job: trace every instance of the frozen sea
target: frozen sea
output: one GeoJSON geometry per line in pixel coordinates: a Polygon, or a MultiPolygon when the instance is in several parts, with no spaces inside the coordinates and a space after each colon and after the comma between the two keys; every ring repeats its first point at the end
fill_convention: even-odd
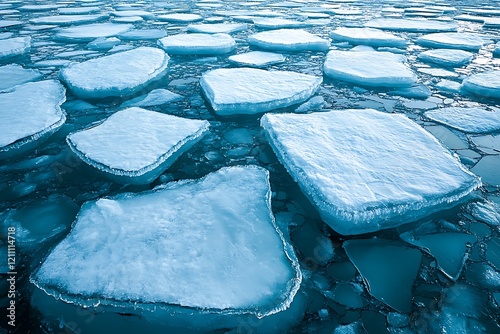
{"type": "Polygon", "coordinates": [[[500,0],[469,1],[381,0],[158,0],[66,0],[62,1],[4,0],[0,7],[0,333],[497,333],[500,327],[500,0]],[[9,325],[9,305],[15,301],[15,326],[9,325]],[[9,268],[10,251],[15,243],[15,263],[9,268]],[[15,288],[10,284],[8,272],[15,272],[15,288]],[[70,140],[81,136],[80,151],[70,140]],[[116,120],[124,109],[128,117],[116,120]]]}

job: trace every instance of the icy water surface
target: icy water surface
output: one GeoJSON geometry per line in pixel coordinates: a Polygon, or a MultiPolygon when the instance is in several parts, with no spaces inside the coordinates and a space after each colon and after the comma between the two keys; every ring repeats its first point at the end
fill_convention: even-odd
{"type": "MultiPolygon", "coordinates": [[[[37,333],[185,332],[244,333],[275,332],[308,333],[492,333],[500,331],[500,60],[500,1],[335,1],[279,0],[231,1],[26,1],[8,0],[0,3],[0,182],[0,273],[7,273],[8,233],[15,228],[15,298],[10,297],[9,275],[1,275],[0,304],[2,311],[0,332],[37,333]],[[305,114],[343,109],[368,109],[405,115],[438,139],[466,167],[446,168],[447,152],[415,124],[392,122],[406,131],[368,127],[387,117],[367,112],[368,121],[336,129],[311,118],[295,121],[290,119],[297,146],[272,133],[287,132],[267,119],[261,128],[261,118],[264,112],[305,114]],[[115,225],[130,218],[127,226],[134,229],[133,215],[119,210],[119,201],[139,200],[163,193],[177,220],[186,221],[180,241],[162,244],[167,227],[129,234],[115,225]],[[65,141],[68,135],[101,123],[119,110],[138,107],[191,120],[207,121],[210,127],[188,127],[186,121],[163,128],[158,124],[138,137],[128,137],[134,121],[155,122],[156,118],[127,121],[97,135],[80,132],[80,144],[65,141]],[[222,260],[219,252],[196,253],[197,240],[215,244],[232,237],[240,241],[245,259],[253,258],[264,275],[254,273],[239,261],[222,260]],[[157,295],[142,293],[149,283],[129,279],[130,292],[118,283],[123,272],[134,271],[142,278],[156,278],[149,258],[176,269],[176,287],[155,280],[157,295]],[[216,234],[185,228],[197,220],[240,221],[250,224],[216,234]],[[396,166],[402,159],[390,152],[412,151],[406,166],[423,161],[436,166],[417,166],[419,179],[396,168],[393,174],[375,168],[396,166]],[[345,217],[321,201],[331,191],[357,213],[345,217]],[[191,266],[203,273],[201,262],[208,267],[199,285],[183,283],[184,271],[191,266]],[[113,145],[140,147],[135,141],[145,141],[143,154],[124,159],[113,145]],[[215,266],[238,278],[239,284],[219,287],[215,266]],[[379,192],[377,178],[403,177],[389,193],[379,192]],[[104,275],[107,263],[118,264],[123,253],[123,263],[134,263],[133,255],[143,256],[143,267],[115,267],[104,275]],[[92,212],[102,224],[99,238],[83,228],[92,212]],[[327,219],[330,214],[343,224],[376,222],[377,226],[338,229],[327,219]],[[154,133],[164,139],[174,137],[170,130],[183,126],[178,145],[166,141],[156,147],[154,133]],[[428,172],[439,194],[426,195],[420,187],[428,172]],[[268,228],[249,238],[252,215],[268,228]],[[229,207],[230,200],[220,196],[233,186],[239,189],[232,199],[243,204],[229,207]],[[403,188],[422,196],[432,209],[417,205],[403,188]],[[9,304],[15,299],[15,327],[8,324],[9,304]],[[206,300],[195,297],[198,286],[214,293],[206,300]],[[227,169],[234,179],[224,179],[224,167],[249,165],[263,167],[227,169]],[[369,138],[379,138],[381,151],[370,151],[369,138]],[[124,181],[117,166],[135,166],[124,181]],[[144,177],[138,174],[147,159],[155,161],[144,177]],[[343,176],[331,186],[320,178],[324,175],[343,176]],[[63,239],[66,250],[83,249],[76,255],[59,248],[47,257],[63,239]],[[153,258],[144,255],[141,247],[155,245],[153,258]],[[77,266],[92,258],[92,249],[101,257],[85,267],[77,266]],[[324,161],[331,163],[333,174],[320,172],[324,161]],[[78,215],[80,229],[66,239],[78,215]],[[196,212],[181,206],[196,198],[196,212]],[[225,288],[235,293],[226,299],[217,299],[225,288]],[[250,66],[266,70],[221,71],[250,66]],[[259,254],[274,254],[269,263],[258,259],[259,254]],[[353,159],[369,156],[357,170],[353,159]],[[197,180],[179,186],[168,183],[180,180],[197,180]],[[241,182],[255,174],[255,185],[241,182]],[[182,244],[191,247],[189,255],[182,252],[182,244]],[[316,129],[335,129],[327,136],[316,129]],[[441,180],[438,172],[453,170],[441,180]],[[483,180],[476,190],[477,180],[468,170],[483,180]],[[368,175],[370,185],[358,181],[368,175]],[[325,152],[325,159],[310,152],[325,152]],[[317,139],[318,145],[305,145],[317,139]]],[[[153,206],[144,220],[167,215],[153,206]]]]}

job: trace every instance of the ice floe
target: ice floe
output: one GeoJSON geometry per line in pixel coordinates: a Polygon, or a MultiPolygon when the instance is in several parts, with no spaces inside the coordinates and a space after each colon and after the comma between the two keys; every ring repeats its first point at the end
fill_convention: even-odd
{"type": "Polygon", "coordinates": [[[175,13],[177,14],[172,14],[158,15],[157,18],[158,20],[163,21],[178,23],[183,23],[194,22],[203,20],[203,17],[197,14],[179,13],[175,13]]]}
{"type": "Polygon", "coordinates": [[[247,30],[248,26],[247,24],[231,23],[217,23],[213,24],[189,24],[186,30],[190,32],[201,33],[215,34],[218,33],[224,33],[228,34],[247,30]]]}
{"type": "Polygon", "coordinates": [[[463,32],[457,33],[452,32],[450,33],[438,33],[430,34],[419,37],[416,41],[417,44],[427,47],[442,48],[456,49],[460,49],[472,51],[477,51],[487,42],[484,38],[477,34],[473,33],[467,33],[463,32]]]}
{"type": "Polygon", "coordinates": [[[251,68],[234,68],[230,69],[218,69],[203,74],[200,83],[206,97],[217,114],[225,116],[260,113],[289,106],[306,101],[315,93],[322,81],[322,78],[289,71],[268,71],[251,68]]]}
{"type": "Polygon", "coordinates": [[[166,36],[167,34],[165,30],[161,29],[141,29],[139,30],[131,30],[126,32],[119,35],[117,36],[121,39],[126,40],[153,40],[162,38],[166,36]]]}
{"type": "Polygon", "coordinates": [[[100,23],[99,23],[84,25],[58,29],[54,35],[56,39],[65,41],[76,42],[89,42],[95,39],[103,37],[110,37],[118,35],[132,29],[134,26],[131,24],[100,23]]]}
{"type": "Polygon", "coordinates": [[[342,27],[330,32],[330,37],[336,42],[348,42],[354,45],[366,45],[376,47],[392,47],[405,48],[407,45],[407,41],[403,38],[399,37],[395,35],[378,29],[368,28],[354,28],[342,27]]]}
{"type": "Polygon", "coordinates": [[[438,49],[421,52],[418,56],[418,59],[424,62],[432,63],[443,66],[450,67],[459,67],[468,64],[472,60],[473,56],[471,52],[460,50],[438,49]]]}
{"type": "Polygon", "coordinates": [[[157,106],[181,100],[183,98],[181,95],[177,94],[165,89],[155,89],[147,94],[139,96],[123,103],[120,107],[144,107],[157,106]]]}
{"type": "Polygon", "coordinates": [[[480,186],[480,181],[454,158],[433,136],[403,115],[391,114],[368,109],[364,110],[341,110],[303,115],[297,114],[267,114],[262,117],[261,124],[276,154],[305,194],[317,208],[323,220],[338,232],[345,235],[372,232],[410,222],[452,205],[480,186]],[[422,156],[421,152],[433,152],[422,156]]]}
{"type": "Polygon", "coordinates": [[[31,46],[31,37],[18,37],[5,39],[1,40],[0,47],[0,61],[3,61],[9,58],[22,55],[28,52],[31,46]]]}
{"type": "Polygon", "coordinates": [[[231,53],[236,47],[236,41],[228,34],[210,34],[193,33],[189,34],[179,34],[166,37],[159,40],[158,43],[162,48],[170,54],[181,55],[213,55],[231,53]]]}
{"type": "Polygon", "coordinates": [[[105,14],[98,14],[94,15],[59,15],[53,16],[37,17],[30,20],[31,23],[36,24],[42,24],[53,25],[51,24],[60,25],[73,25],[89,23],[106,20],[109,16],[105,14]]]}
{"type": "Polygon", "coordinates": [[[256,51],[252,51],[250,52],[244,53],[228,57],[228,60],[236,64],[245,66],[256,67],[264,67],[270,65],[282,63],[287,59],[281,54],[268,52],[256,51]]]}
{"type": "Polygon", "coordinates": [[[201,139],[208,129],[209,125],[208,121],[191,120],[134,107],[119,111],[97,126],[70,134],[67,138],[67,142],[80,159],[101,171],[113,179],[125,183],[150,183],[172,164],[180,155],[201,139]]]}
{"type": "Polygon", "coordinates": [[[306,27],[310,25],[306,22],[287,19],[281,18],[257,18],[252,21],[256,27],[262,29],[270,29],[293,28],[299,28],[306,27]]]}
{"type": "Polygon", "coordinates": [[[17,85],[40,79],[43,75],[40,71],[31,69],[25,69],[21,66],[16,64],[9,64],[11,65],[0,66],[0,91],[8,89],[13,87],[17,85]]]}
{"type": "Polygon", "coordinates": [[[435,121],[467,133],[473,133],[478,134],[500,131],[500,112],[487,110],[479,107],[449,107],[435,110],[426,111],[425,116],[435,121]]]}
{"type": "Polygon", "coordinates": [[[167,54],[158,48],[144,47],[140,47],[135,49],[93,59],[80,63],[74,63],[61,70],[60,75],[61,79],[67,84],[72,93],[81,98],[97,98],[130,95],[139,91],[151,82],[161,79],[166,74],[169,58],[167,54]]]}
{"type": "Polygon", "coordinates": [[[458,25],[454,22],[449,22],[443,21],[422,19],[422,20],[413,19],[391,18],[376,18],[365,23],[366,27],[397,31],[418,32],[450,32],[457,31],[458,25]]]}
{"type": "Polygon", "coordinates": [[[330,45],[330,42],[306,31],[301,29],[280,29],[276,30],[266,31],[254,34],[248,37],[248,42],[251,46],[255,46],[263,49],[281,51],[327,51],[330,45]]]}
{"type": "Polygon", "coordinates": [[[463,80],[462,84],[462,88],[467,91],[474,94],[485,97],[492,98],[500,99],[500,70],[493,70],[481,73],[473,74],[463,80]]]}

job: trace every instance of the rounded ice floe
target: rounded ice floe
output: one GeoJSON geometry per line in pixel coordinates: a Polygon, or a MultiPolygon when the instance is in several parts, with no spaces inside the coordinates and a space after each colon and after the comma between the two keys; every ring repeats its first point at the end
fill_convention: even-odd
{"type": "Polygon", "coordinates": [[[97,23],[95,24],[84,25],[66,28],[61,28],[56,31],[55,36],[56,39],[61,40],[75,42],[89,42],[96,38],[107,37],[118,35],[134,28],[133,24],[125,24],[103,23],[97,23]]]}
{"type": "Polygon", "coordinates": [[[412,19],[390,18],[379,18],[368,21],[365,25],[367,27],[376,28],[386,30],[400,31],[415,32],[450,32],[457,31],[458,27],[458,24],[454,22],[448,22],[444,21],[421,19],[423,20],[412,19]]]}
{"type": "Polygon", "coordinates": [[[227,59],[231,62],[241,65],[253,67],[263,67],[274,64],[281,63],[285,62],[285,57],[281,54],[274,53],[268,52],[257,51],[249,52],[231,56],[227,59]]]}
{"type": "Polygon", "coordinates": [[[36,24],[57,25],[72,25],[90,23],[106,20],[109,16],[106,14],[98,14],[96,15],[63,15],[51,16],[39,17],[31,19],[30,23],[36,24]]]}
{"type": "Polygon", "coordinates": [[[414,221],[429,214],[454,205],[482,184],[479,179],[471,173],[431,134],[405,116],[367,109],[363,110],[337,110],[325,113],[299,114],[267,114],[262,117],[261,124],[276,154],[305,194],[318,209],[323,220],[339,233],[346,235],[368,233],[414,221]]]}
{"type": "Polygon", "coordinates": [[[252,21],[256,27],[262,29],[271,29],[292,28],[300,28],[310,26],[307,22],[291,20],[282,18],[257,18],[252,21]]]}
{"type": "MultiPolygon", "coordinates": [[[[241,323],[259,323],[259,330],[269,334],[271,329],[264,330],[267,320],[283,330],[283,324],[273,318],[292,308],[302,280],[302,275],[293,249],[276,225],[271,209],[271,191],[268,172],[263,168],[252,166],[225,167],[198,180],[185,180],[162,185],[152,190],[136,194],[128,193],[83,204],[69,235],[54,248],[39,268],[31,277],[31,281],[44,293],[72,304],[83,306],[98,305],[98,310],[133,314],[142,325],[149,323],[182,326],[184,330],[197,328],[197,332],[241,327],[241,323]]],[[[94,322],[99,323],[98,311],[94,322]]],[[[133,321],[126,326],[135,326],[133,321]]]]}
{"type": "Polygon", "coordinates": [[[477,34],[460,32],[461,33],[438,33],[430,34],[422,36],[416,40],[417,44],[427,47],[431,47],[447,49],[460,49],[472,51],[478,51],[485,43],[484,38],[477,34]]]}
{"type": "Polygon", "coordinates": [[[405,39],[390,33],[378,29],[368,28],[350,28],[342,27],[330,32],[330,37],[336,42],[348,42],[354,45],[366,45],[376,47],[407,47],[407,42],[405,39]]]}
{"type": "Polygon", "coordinates": [[[8,89],[13,87],[17,85],[40,79],[43,75],[40,71],[31,69],[25,69],[21,66],[16,64],[11,64],[4,66],[0,67],[0,91],[8,89]]]}
{"type": "Polygon", "coordinates": [[[0,134],[0,158],[7,158],[27,151],[33,148],[64,124],[66,118],[64,113],[60,107],[65,100],[65,89],[60,83],[52,80],[33,82],[27,83],[14,87],[11,91],[0,93],[0,134]]]}
{"type": "Polygon", "coordinates": [[[80,63],[74,63],[61,70],[59,74],[61,78],[67,85],[73,94],[82,98],[97,98],[130,95],[136,93],[150,83],[160,79],[166,74],[169,60],[169,56],[164,52],[157,48],[145,47],[140,47],[135,49],[93,59],[80,63]]]}
{"type": "Polygon", "coordinates": [[[167,34],[165,30],[161,29],[142,29],[140,30],[131,30],[121,34],[117,36],[124,40],[154,40],[162,38],[166,36],[167,34]]]}
{"type": "Polygon", "coordinates": [[[16,26],[24,24],[22,21],[12,20],[0,20],[0,28],[4,28],[16,26]]]}
{"type": "Polygon", "coordinates": [[[278,30],[274,30],[257,33],[248,37],[248,44],[264,49],[283,51],[327,51],[330,45],[330,42],[306,31],[301,29],[280,29],[278,30]]]}
{"type": "Polygon", "coordinates": [[[115,11],[111,13],[113,16],[120,17],[140,17],[146,19],[150,19],[154,18],[154,14],[147,11],[141,10],[124,10],[120,11],[115,11]]]}
{"type": "Polygon", "coordinates": [[[203,74],[200,83],[205,96],[216,113],[223,116],[230,116],[244,114],[256,114],[301,103],[307,100],[315,93],[322,81],[322,78],[289,71],[268,71],[251,68],[233,68],[229,69],[217,69],[203,74]]]}
{"type": "Polygon", "coordinates": [[[431,50],[425,51],[419,54],[418,57],[419,60],[425,62],[437,64],[443,66],[455,67],[459,67],[468,64],[472,60],[473,56],[471,52],[460,50],[440,49],[431,50]]]}
{"type": "Polygon", "coordinates": [[[467,91],[474,94],[485,97],[492,98],[500,99],[500,70],[493,70],[491,71],[475,74],[474,74],[463,80],[462,84],[462,88],[467,91]]]}
{"type": "Polygon", "coordinates": [[[467,108],[453,107],[438,109],[425,112],[425,116],[435,121],[468,133],[485,133],[500,131],[500,112],[496,111],[490,111],[483,108],[475,107],[467,108]]]}
{"type": "Polygon", "coordinates": [[[120,107],[129,107],[133,106],[136,107],[147,107],[161,105],[181,100],[184,97],[178,94],[177,94],[165,89],[155,89],[147,94],[142,95],[125,102],[120,107]]]}
{"type": "Polygon", "coordinates": [[[119,111],[97,126],[70,134],[67,138],[67,142],[76,155],[85,162],[101,171],[114,180],[125,183],[144,184],[150,183],[164,171],[183,153],[201,139],[208,129],[209,125],[207,121],[186,119],[134,107],[119,111]]]}
{"type": "Polygon", "coordinates": [[[357,84],[366,86],[383,87],[409,87],[415,84],[416,80],[416,76],[404,63],[406,59],[404,56],[387,52],[367,51],[344,51],[332,50],[327,55],[324,67],[324,74],[332,78],[357,84]]]}
{"type": "Polygon", "coordinates": [[[58,8],[58,10],[57,10],[59,14],[69,15],[88,14],[98,12],[100,11],[100,8],[96,6],[91,6],[87,7],[72,7],[58,8]]]}
{"type": "Polygon", "coordinates": [[[0,44],[0,61],[13,57],[17,56],[22,55],[28,52],[31,46],[31,37],[17,37],[13,38],[3,39],[0,44]]]}
{"type": "Polygon", "coordinates": [[[205,34],[193,33],[191,34],[179,34],[166,37],[159,40],[158,43],[162,48],[170,54],[183,55],[212,55],[223,54],[231,52],[236,48],[236,42],[229,34],[205,34]]]}
{"type": "Polygon", "coordinates": [[[173,14],[158,15],[157,20],[177,23],[183,23],[194,22],[203,20],[203,17],[197,14],[177,13],[173,14]]]}
{"type": "Polygon", "coordinates": [[[220,33],[226,33],[226,34],[243,31],[247,30],[248,26],[247,24],[229,23],[217,23],[213,24],[191,24],[187,26],[187,31],[197,33],[215,34],[220,33]]]}

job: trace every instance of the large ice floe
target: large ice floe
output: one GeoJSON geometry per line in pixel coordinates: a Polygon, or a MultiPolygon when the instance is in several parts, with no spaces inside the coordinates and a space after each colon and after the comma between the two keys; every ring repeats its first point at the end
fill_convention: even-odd
{"type": "Polygon", "coordinates": [[[418,59],[424,62],[433,63],[441,66],[450,67],[459,67],[468,64],[472,60],[473,56],[471,52],[460,50],[438,49],[433,50],[428,50],[423,52],[418,55],[418,59]]]}
{"type": "Polygon", "coordinates": [[[473,74],[462,81],[462,87],[464,90],[479,96],[490,98],[500,99],[500,70],[493,70],[481,73],[473,74]]]}
{"type": "Polygon", "coordinates": [[[330,33],[330,37],[336,42],[348,42],[354,45],[366,45],[376,47],[393,47],[404,48],[407,46],[407,42],[404,38],[394,35],[394,34],[377,29],[369,28],[358,28],[340,27],[330,33]]]}
{"type": "Polygon", "coordinates": [[[244,53],[228,57],[229,61],[239,65],[254,67],[263,67],[284,62],[286,58],[281,54],[269,52],[255,51],[244,53]]]}
{"type": "Polygon", "coordinates": [[[427,47],[459,49],[473,51],[477,51],[487,42],[484,38],[477,34],[473,33],[466,33],[462,32],[458,33],[452,32],[450,33],[438,33],[430,34],[419,37],[416,41],[417,44],[427,47]]]}
{"type": "Polygon", "coordinates": [[[324,71],[326,75],[332,78],[357,84],[366,86],[385,87],[409,87],[415,84],[417,78],[410,68],[405,65],[406,57],[388,52],[368,51],[346,51],[332,50],[327,55],[324,65],[324,71]]]}
{"type": "Polygon", "coordinates": [[[251,46],[255,46],[264,49],[282,51],[327,51],[330,45],[330,42],[306,31],[301,29],[280,29],[276,30],[266,31],[254,34],[248,37],[248,42],[251,46]]]}
{"type": "Polygon", "coordinates": [[[425,112],[425,116],[435,121],[467,133],[473,133],[478,134],[500,131],[500,112],[487,110],[479,107],[448,107],[425,112]]]}
{"type": "Polygon", "coordinates": [[[108,37],[115,36],[125,32],[134,28],[132,24],[99,23],[93,24],[76,26],[65,28],[61,28],[56,31],[55,35],[55,39],[60,40],[71,42],[89,42],[97,38],[108,37]]]}
{"type": "Polygon", "coordinates": [[[96,15],[61,15],[38,17],[30,20],[30,22],[34,24],[55,25],[75,25],[79,24],[92,23],[105,20],[109,17],[107,14],[98,14],[96,15]]]}
{"type": "Polygon", "coordinates": [[[119,111],[97,126],[70,134],[67,138],[67,142],[75,154],[86,163],[105,173],[109,177],[119,182],[140,184],[152,182],[180,156],[202,138],[207,132],[209,125],[208,121],[186,119],[134,107],[119,111]]]}
{"type": "Polygon", "coordinates": [[[129,95],[136,93],[150,83],[160,79],[166,74],[169,60],[169,56],[161,49],[149,47],[140,47],[135,49],[93,59],[80,63],[74,63],[61,70],[60,77],[66,84],[74,95],[83,98],[98,98],[129,95]]]}
{"type": "Polygon", "coordinates": [[[243,31],[247,30],[248,25],[244,23],[243,24],[239,23],[216,23],[214,24],[192,24],[188,25],[187,30],[188,32],[203,33],[213,34],[220,33],[228,33],[226,34],[243,31]]]}
{"type": "Polygon", "coordinates": [[[419,219],[429,214],[454,205],[482,184],[479,179],[471,173],[434,137],[415,123],[402,115],[385,113],[369,109],[361,110],[340,110],[306,115],[288,114],[265,114],[260,122],[276,154],[305,194],[317,208],[323,220],[338,232],[345,235],[366,233],[396,226],[419,219]]]}
{"type": "Polygon", "coordinates": [[[8,158],[27,151],[35,147],[63,125],[66,119],[64,112],[60,108],[61,104],[65,101],[65,89],[60,83],[52,80],[32,82],[16,86],[12,90],[0,94],[0,135],[0,158],[8,158]]]}
{"type": "Polygon", "coordinates": [[[30,49],[31,45],[31,37],[18,37],[1,40],[0,47],[0,61],[13,57],[22,55],[26,53],[30,49]]]}
{"type": "Polygon", "coordinates": [[[422,19],[422,20],[413,19],[391,18],[376,18],[365,23],[365,27],[376,28],[386,30],[398,31],[417,32],[452,32],[457,31],[458,27],[458,23],[443,21],[422,19]]]}
{"type": "Polygon", "coordinates": [[[31,69],[25,69],[21,66],[16,64],[9,64],[11,65],[0,66],[0,91],[8,89],[13,87],[17,85],[40,79],[43,75],[40,71],[31,69]]]}
{"type": "Polygon", "coordinates": [[[224,34],[220,33],[216,34],[209,34],[194,33],[190,34],[179,34],[165,37],[159,40],[158,43],[162,48],[170,54],[181,55],[210,55],[225,54],[233,51],[236,47],[236,41],[228,34],[224,34]]]}
{"type": "Polygon", "coordinates": [[[257,332],[268,333],[285,329],[285,323],[299,320],[300,316],[292,304],[298,292],[302,277],[293,249],[276,226],[271,210],[271,191],[267,171],[261,167],[224,167],[199,180],[186,180],[167,184],[139,194],[121,194],[112,198],[104,198],[84,204],[70,234],[55,247],[31,278],[32,282],[41,289],[33,300],[45,313],[61,316],[63,308],[71,304],[98,308],[92,326],[97,331],[102,324],[110,325],[115,313],[115,325],[144,330],[156,325],[163,325],[162,332],[170,326],[174,333],[195,329],[207,331],[232,328],[251,321],[258,323],[257,332]],[[290,311],[294,314],[274,323],[272,319],[290,311]],[[42,308],[44,303],[55,303],[55,299],[62,300],[57,307],[42,308]],[[142,317],[120,317],[116,314],[124,312],[142,317]]]}
{"type": "Polygon", "coordinates": [[[275,109],[281,108],[304,102],[314,94],[322,82],[322,78],[289,71],[268,71],[251,68],[233,68],[229,69],[218,69],[203,74],[200,83],[205,96],[214,110],[219,115],[226,116],[261,113],[275,109]]]}

